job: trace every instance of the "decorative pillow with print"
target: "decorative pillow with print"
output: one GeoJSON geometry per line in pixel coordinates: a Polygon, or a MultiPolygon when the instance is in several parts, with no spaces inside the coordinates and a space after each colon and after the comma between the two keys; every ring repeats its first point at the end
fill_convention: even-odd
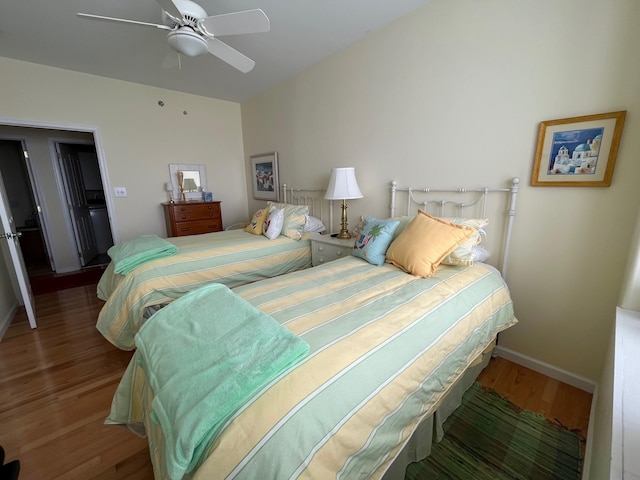
{"type": "Polygon", "coordinates": [[[266,220],[268,216],[269,208],[265,206],[265,208],[258,210],[253,216],[250,223],[245,227],[245,231],[257,235],[263,235],[263,225],[266,220]]]}
{"type": "Polygon", "coordinates": [[[284,218],[284,209],[279,208],[271,207],[269,211],[269,214],[267,219],[263,225],[263,233],[268,239],[272,240],[278,237],[282,231],[284,218]]]}
{"type": "Polygon", "coordinates": [[[364,220],[360,231],[360,235],[356,238],[353,248],[352,255],[363,259],[374,265],[384,265],[386,252],[390,244],[394,232],[399,223],[397,220],[382,220],[368,215],[364,220]]]}
{"type": "Polygon", "coordinates": [[[360,215],[359,220],[359,221],[355,228],[350,232],[352,238],[358,238],[360,235],[361,230],[364,223],[364,217],[360,215]]]}

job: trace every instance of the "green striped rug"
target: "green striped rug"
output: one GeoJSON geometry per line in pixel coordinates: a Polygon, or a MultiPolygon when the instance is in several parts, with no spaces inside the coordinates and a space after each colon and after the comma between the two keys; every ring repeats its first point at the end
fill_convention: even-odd
{"type": "Polygon", "coordinates": [[[410,464],[406,472],[406,480],[446,479],[475,480],[511,480],[515,479],[530,480],[543,480],[550,479],[565,480],[580,479],[582,461],[579,435],[547,420],[543,416],[519,408],[493,391],[475,383],[464,395],[461,405],[444,424],[445,436],[440,443],[434,444],[431,455],[423,461],[410,464]]]}

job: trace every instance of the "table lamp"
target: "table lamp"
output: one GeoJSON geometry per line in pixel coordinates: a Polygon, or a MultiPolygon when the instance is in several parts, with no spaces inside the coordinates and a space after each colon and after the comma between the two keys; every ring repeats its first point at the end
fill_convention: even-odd
{"type": "Polygon", "coordinates": [[[165,191],[167,192],[168,198],[169,203],[174,203],[173,193],[173,189],[171,183],[169,182],[165,182],[165,191]]]}
{"type": "Polygon", "coordinates": [[[325,199],[332,200],[342,200],[341,230],[336,237],[340,239],[350,239],[351,236],[347,229],[347,207],[346,200],[351,199],[364,198],[359,188],[355,175],[355,169],[351,167],[332,168],[328,187],[325,195],[325,199]]]}

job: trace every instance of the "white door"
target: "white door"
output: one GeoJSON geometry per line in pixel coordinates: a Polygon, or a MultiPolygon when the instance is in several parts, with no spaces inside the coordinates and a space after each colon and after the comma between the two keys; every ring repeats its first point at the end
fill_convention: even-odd
{"type": "Polygon", "coordinates": [[[90,215],[90,211],[87,203],[83,184],[81,168],[77,154],[69,145],[58,143],[57,145],[62,176],[68,206],[81,265],[86,266],[98,253],[97,244],[90,215]]]}
{"type": "Polygon", "coordinates": [[[9,202],[4,188],[4,184],[0,175],[0,214],[0,221],[2,228],[0,232],[0,241],[6,241],[8,245],[8,249],[18,285],[22,302],[24,305],[29,322],[32,329],[37,327],[33,305],[34,305],[33,297],[25,266],[18,240],[19,235],[16,231],[12,215],[8,209],[9,202]]]}

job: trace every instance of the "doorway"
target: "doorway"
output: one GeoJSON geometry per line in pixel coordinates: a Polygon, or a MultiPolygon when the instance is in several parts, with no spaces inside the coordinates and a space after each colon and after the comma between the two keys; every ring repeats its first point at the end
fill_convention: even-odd
{"type": "Polygon", "coordinates": [[[8,203],[20,236],[20,245],[34,293],[42,292],[42,286],[49,292],[52,284],[61,287],[68,283],[73,284],[72,275],[86,279],[89,272],[96,283],[99,275],[95,268],[103,269],[109,261],[106,251],[114,244],[98,156],[91,134],[80,132],[63,132],[64,138],[57,137],[62,131],[32,128],[11,127],[3,125],[0,129],[0,168],[5,178],[5,186],[10,198],[8,203]],[[92,239],[89,243],[80,244],[79,240],[92,239]],[[5,135],[13,130],[22,135],[5,135]],[[85,137],[80,140],[73,137],[85,137]],[[71,195],[74,201],[69,201],[71,195]]]}

